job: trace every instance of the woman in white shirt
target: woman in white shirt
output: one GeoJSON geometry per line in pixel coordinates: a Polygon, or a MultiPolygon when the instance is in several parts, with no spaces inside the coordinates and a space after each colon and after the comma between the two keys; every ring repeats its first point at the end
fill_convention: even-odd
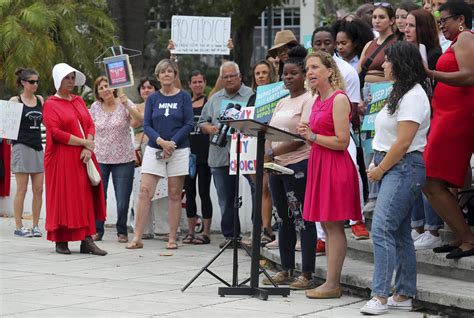
{"type": "Polygon", "coordinates": [[[416,199],[420,194],[426,177],[424,161],[422,156],[430,121],[430,104],[423,86],[426,78],[421,55],[416,47],[404,41],[393,43],[385,51],[385,61],[383,65],[385,76],[394,81],[393,89],[384,108],[378,114],[375,121],[375,137],[372,144],[375,154],[373,163],[369,166],[368,177],[371,182],[380,182],[380,190],[375,208],[372,230],[374,249],[374,267],[372,294],[373,298],[361,309],[362,313],[378,315],[387,312],[389,308],[410,310],[412,306],[412,299],[416,294],[416,257],[411,232],[411,209],[416,199]],[[397,270],[394,289],[394,293],[390,298],[392,276],[395,269],[397,270]]]}

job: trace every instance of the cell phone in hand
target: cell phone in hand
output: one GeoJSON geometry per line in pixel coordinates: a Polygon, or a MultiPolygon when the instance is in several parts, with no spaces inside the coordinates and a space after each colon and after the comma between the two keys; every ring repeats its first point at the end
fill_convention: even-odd
{"type": "Polygon", "coordinates": [[[163,150],[159,150],[157,151],[156,151],[155,155],[157,160],[160,160],[164,158],[163,150]]]}

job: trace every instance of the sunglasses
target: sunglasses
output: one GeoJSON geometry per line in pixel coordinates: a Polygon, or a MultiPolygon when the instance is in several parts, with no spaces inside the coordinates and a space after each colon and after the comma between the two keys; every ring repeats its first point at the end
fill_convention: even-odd
{"type": "Polygon", "coordinates": [[[386,2],[376,2],[372,4],[376,7],[381,7],[379,6],[383,7],[388,8],[392,7],[392,5],[390,3],[386,2]]]}
{"type": "Polygon", "coordinates": [[[39,84],[39,80],[24,80],[27,82],[32,85],[37,84],[39,84]]]}

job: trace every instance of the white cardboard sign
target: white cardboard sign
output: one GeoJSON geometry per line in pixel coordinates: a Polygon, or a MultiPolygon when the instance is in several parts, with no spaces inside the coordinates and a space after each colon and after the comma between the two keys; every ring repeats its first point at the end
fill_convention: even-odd
{"type": "MultiPolygon", "coordinates": [[[[240,165],[239,170],[240,174],[256,174],[256,166],[257,138],[248,136],[241,134],[240,141],[240,165]]],[[[229,169],[229,175],[236,175],[237,155],[237,133],[233,133],[231,140],[230,156],[229,169]]],[[[255,107],[245,107],[241,109],[241,119],[253,119],[255,107]]]]}
{"type": "Polygon", "coordinates": [[[0,138],[13,140],[17,140],[18,136],[21,119],[23,108],[23,104],[15,102],[10,101],[0,100],[0,138]]]}
{"type": "Polygon", "coordinates": [[[174,54],[202,54],[229,55],[229,50],[227,47],[227,43],[230,38],[231,30],[231,18],[192,16],[175,16],[172,16],[171,38],[175,45],[175,49],[170,52],[174,54]]]}

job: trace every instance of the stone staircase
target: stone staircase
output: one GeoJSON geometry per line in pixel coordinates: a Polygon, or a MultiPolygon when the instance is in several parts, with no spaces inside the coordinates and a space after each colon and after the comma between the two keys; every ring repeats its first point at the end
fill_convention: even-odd
{"type": "MultiPolygon", "coordinates": [[[[449,260],[445,258],[445,254],[435,254],[430,250],[417,251],[417,297],[414,304],[416,308],[455,317],[474,317],[474,257],[469,257],[456,260],[449,260]]],[[[372,240],[362,240],[358,241],[353,238],[351,230],[347,228],[346,233],[348,241],[348,250],[342,273],[342,283],[346,291],[369,297],[372,284],[373,264],[373,253],[372,240]]],[[[326,257],[317,255],[316,264],[315,279],[322,281],[326,276],[326,257]]],[[[262,256],[278,265],[280,261],[278,250],[270,250],[262,247],[262,256]]],[[[301,271],[301,256],[297,256],[297,269],[301,271]]]]}

